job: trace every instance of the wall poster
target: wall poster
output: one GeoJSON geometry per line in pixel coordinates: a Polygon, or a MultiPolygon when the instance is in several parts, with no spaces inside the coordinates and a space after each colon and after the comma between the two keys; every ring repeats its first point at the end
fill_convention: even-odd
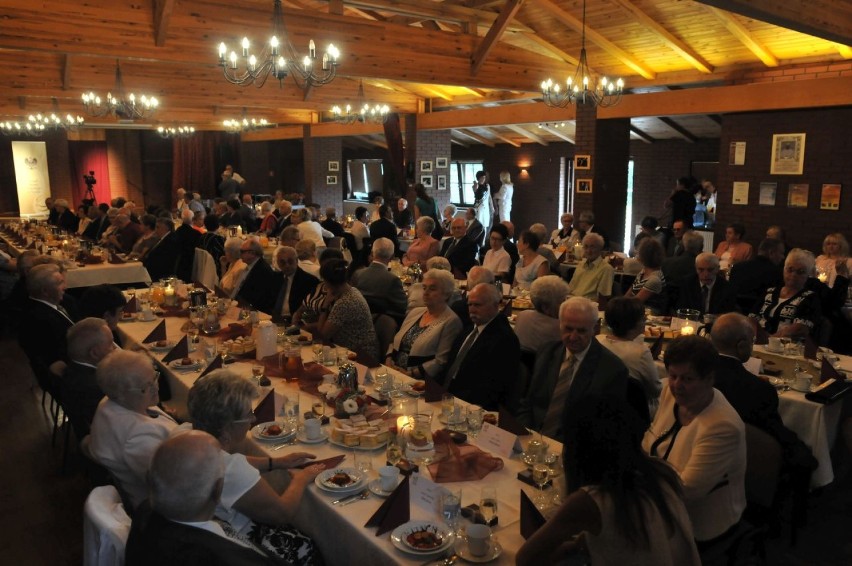
{"type": "Polygon", "coordinates": [[[823,184],[822,186],[820,202],[820,209],[825,210],[839,210],[841,191],[841,184],[823,184]]]}
{"type": "Polygon", "coordinates": [[[766,206],[775,206],[776,202],[778,184],[773,182],[760,182],[759,205],[766,206]]]}
{"type": "Polygon", "coordinates": [[[790,184],[788,188],[788,207],[795,208],[807,208],[808,204],[808,200],[809,184],[790,184]]]}
{"type": "Polygon", "coordinates": [[[798,133],[796,134],[777,134],[773,135],[772,151],[770,174],[777,175],[799,175],[803,173],[803,168],[806,133],[798,133]]]}
{"type": "Polygon", "coordinates": [[[44,201],[51,195],[45,142],[11,141],[20,213],[21,218],[46,217],[48,212],[44,201]]]}
{"type": "Polygon", "coordinates": [[[732,204],[737,205],[748,205],[749,186],[749,182],[733,182],[733,193],[732,204]]]}

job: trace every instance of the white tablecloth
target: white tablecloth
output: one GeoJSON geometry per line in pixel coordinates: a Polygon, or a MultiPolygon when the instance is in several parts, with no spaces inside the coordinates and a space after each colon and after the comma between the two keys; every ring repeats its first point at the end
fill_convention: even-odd
{"type": "Polygon", "coordinates": [[[122,285],[140,283],[148,285],[152,282],[149,274],[141,262],[136,261],[123,264],[108,264],[88,265],[84,267],[80,267],[66,271],[66,288],[77,288],[103,284],[122,285]]]}

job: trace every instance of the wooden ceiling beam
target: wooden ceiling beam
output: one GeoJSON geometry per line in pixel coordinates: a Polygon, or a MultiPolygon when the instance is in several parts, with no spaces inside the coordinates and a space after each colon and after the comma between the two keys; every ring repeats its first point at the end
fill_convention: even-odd
{"type": "Polygon", "coordinates": [[[465,129],[456,129],[453,131],[458,134],[471,139],[477,142],[485,145],[489,147],[494,147],[495,145],[494,141],[469,130],[465,129]]]}
{"type": "Polygon", "coordinates": [[[684,42],[671,33],[656,20],[637,7],[634,3],[629,0],[611,0],[617,5],[629,13],[639,22],[644,26],[654,32],[664,43],[681,57],[698,70],[703,73],[712,73],[714,67],[692,49],[684,42]]]}
{"type": "Polygon", "coordinates": [[[499,140],[503,142],[511,145],[515,147],[521,147],[522,144],[510,138],[503,135],[499,132],[492,128],[486,128],[490,135],[499,140]]]}
{"type": "Polygon", "coordinates": [[[541,145],[545,146],[549,145],[548,142],[539,136],[531,132],[527,129],[521,126],[512,124],[507,124],[506,127],[526,138],[531,140],[541,145]]]}
{"type": "Polygon", "coordinates": [[[165,43],[174,6],[174,0],[153,0],[153,24],[155,44],[158,47],[163,47],[165,43]]]}
{"type": "MultiPolygon", "coordinates": [[[[652,79],[656,76],[655,72],[647,68],[636,60],[629,54],[604,37],[602,34],[590,28],[586,24],[585,33],[589,39],[608,53],[622,62],[644,78],[652,79]]],[[[550,0],[534,0],[535,4],[543,9],[556,19],[579,33],[583,33],[583,22],[565,11],[550,0]]]]}
{"type": "Polygon", "coordinates": [[[852,59],[852,47],[845,45],[840,44],[836,44],[836,47],[841,56],[845,59],[852,59]]]}
{"type": "Polygon", "coordinates": [[[752,18],[778,26],[839,43],[852,45],[852,5],[848,2],[803,0],[713,0],[695,0],[699,3],[752,18]]]}
{"type": "Polygon", "coordinates": [[[693,134],[672,119],[667,117],[658,117],[659,122],[660,121],[672,130],[678,134],[684,139],[690,143],[694,143],[698,140],[693,134]]]}
{"type": "Polygon", "coordinates": [[[651,144],[655,142],[655,138],[654,138],[637,127],[631,125],[630,128],[631,133],[635,135],[639,138],[646,143],[651,144]]]}
{"type": "Polygon", "coordinates": [[[344,15],[344,7],[343,0],[329,0],[328,7],[328,14],[344,15]]]}
{"type": "Polygon", "coordinates": [[[707,10],[714,15],[721,21],[728,31],[742,43],[759,59],[768,67],[777,67],[779,63],[776,57],[773,55],[762,45],[758,41],[743,24],[737,21],[735,17],[727,12],[708,6],[707,10]]]}
{"type": "MultiPolygon", "coordinates": [[[[524,37],[543,47],[558,58],[570,64],[575,66],[579,64],[579,60],[575,57],[569,54],[537,33],[531,33],[527,34],[524,34],[524,37]]],[[[591,68],[589,72],[594,72],[591,68]]]]}
{"type": "Polygon", "coordinates": [[[362,9],[357,7],[351,6],[345,6],[345,10],[348,12],[369,20],[380,21],[387,21],[387,18],[386,18],[377,12],[373,10],[362,9]]]}
{"type": "Polygon", "coordinates": [[[570,143],[575,144],[575,139],[571,137],[560,131],[556,128],[551,127],[546,124],[541,124],[540,128],[549,133],[561,139],[570,143]]]}
{"type": "MultiPolygon", "coordinates": [[[[389,12],[412,17],[418,17],[422,19],[433,19],[468,26],[473,19],[477,22],[477,26],[491,26],[500,16],[492,11],[475,9],[441,2],[425,2],[418,0],[344,0],[345,4],[375,10],[381,12],[389,12]]],[[[530,28],[516,21],[508,23],[507,29],[512,31],[531,32],[530,28]]]]}
{"type": "Polygon", "coordinates": [[[508,26],[510,22],[523,4],[524,0],[507,0],[502,8],[498,17],[492,24],[485,37],[476,48],[471,58],[471,75],[477,75],[483,64],[494,46],[499,40],[508,26]]]}
{"type": "Polygon", "coordinates": [[[454,144],[465,148],[469,147],[469,144],[463,142],[453,137],[451,137],[451,144],[454,144]]]}

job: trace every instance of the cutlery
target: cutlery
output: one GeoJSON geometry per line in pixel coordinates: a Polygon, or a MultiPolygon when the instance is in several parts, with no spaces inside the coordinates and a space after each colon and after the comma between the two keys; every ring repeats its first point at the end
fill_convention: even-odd
{"type": "Polygon", "coordinates": [[[332,502],[333,505],[344,506],[355,501],[359,500],[363,500],[369,497],[371,491],[367,490],[361,491],[361,493],[349,496],[332,502]]]}
{"type": "Polygon", "coordinates": [[[443,559],[432,559],[427,561],[419,566],[451,566],[457,561],[458,557],[455,553],[453,553],[443,559]]]}
{"type": "Polygon", "coordinates": [[[281,444],[276,445],[271,448],[272,451],[276,451],[287,446],[292,446],[296,444],[296,443],[295,439],[291,441],[285,442],[281,444]]]}

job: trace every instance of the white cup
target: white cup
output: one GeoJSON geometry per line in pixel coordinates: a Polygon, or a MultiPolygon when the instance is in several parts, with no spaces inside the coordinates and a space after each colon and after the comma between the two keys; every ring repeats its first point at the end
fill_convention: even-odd
{"type": "Polygon", "coordinates": [[[779,352],[783,349],[781,338],[777,337],[769,337],[768,342],[767,348],[771,351],[779,352]]]}
{"type": "Polygon", "coordinates": [[[806,373],[797,373],[793,387],[798,391],[805,392],[809,392],[812,383],[811,379],[811,375],[806,373]]]}
{"type": "Polygon", "coordinates": [[[487,525],[477,524],[473,524],[466,527],[466,533],[469,551],[472,556],[480,557],[486,555],[490,547],[491,529],[487,525]]]}
{"type": "Polygon", "coordinates": [[[379,470],[380,485],[383,492],[388,492],[393,491],[397,486],[400,470],[395,466],[382,466],[379,470]]]}
{"type": "Polygon", "coordinates": [[[321,436],[321,419],[311,418],[304,421],[305,435],[308,440],[318,440],[321,436]]]}

